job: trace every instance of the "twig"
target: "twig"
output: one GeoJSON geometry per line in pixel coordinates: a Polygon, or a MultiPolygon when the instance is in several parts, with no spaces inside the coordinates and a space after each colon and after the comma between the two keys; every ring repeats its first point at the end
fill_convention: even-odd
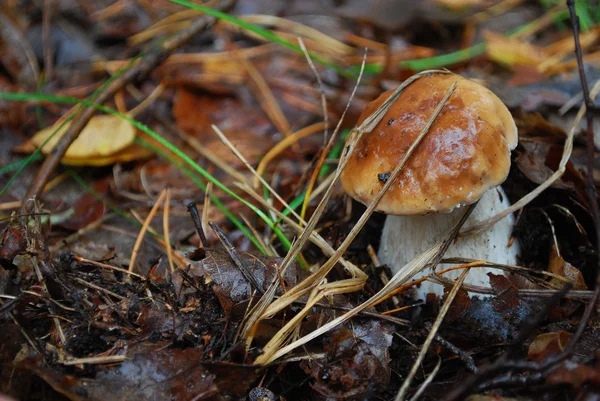
{"type": "MultiPolygon", "coordinates": [[[[437,333],[434,340],[445,347],[460,358],[464,363],[468,370],[473,373],[477,373],[477,368],[473,359],[473,358],[461,349],[456,346],[442,337],[437,333]]],[[[431,323],[427,322],[424,327],[428,330],[432,329],[431,323]]]]}
{"type": "Polygon", "coordinates": [[[191,202],[187,204],[187,208],[192,218],[195,227],[200,239],[201,245],[204,249],[208,246],[208,242],[205,234],[203,229],[201,219],[195,202],[191,202]]]}
{"type": "MultiPolygon", "coordinates": [[[[193,36],[202,30],[214,24],[215,18],[204,15],[169,40],[163,42],[160,46],[152,48],[142,56],[140,61],[108,85],[93,101],[98,104],[103,104],[133,80],[149,73],[161,64],[168,56],[185,43],[193,36]]],[[[72,143],[95,114],[96,108],[87,107],[79,110],[75,115],[71,124],[40,168],[36,176],[23,199],[28,199],[34,196],[40,196],[45,185],[72,143]]],[[[229,0],[221,0],[216,8],[225,9],[232,1],[229,0]]]]}
{"type": "Polygon", "coordinates": [[[44,0],[43,5],[43,18],[42,22],[43,38],[45,81],[52,81],[54,73],[54,62],[53,64],[54,53],[52,44],[51,23],[52,20],[53,0],[44,0]]]}
{"type": "MultiPolygon", "coordinates": [[[[575,50],[586,110],[587,130],[587,167],[586,186],[587,192],[596,230],[596,239],[597,243],[596,252],[600,252],[600,210],[597,198],[593,175],[594,147],[594,139],[593,120],[595,104],[590,95],[583,63],[581,46],[579,38],[579,18],[576,14],[574,0],[567,0],[567,5],[570,14],[575,44],[575,50]]],[[[570,353],[581,336],[595,308],[596,303],[600,295],[600,265],[597,266],[594,294],[592,298],[588,303],[575,333],[572,337],[565,349],[565,353],[570,353]]],[[[600,258],[597,262],[600,264],[600,258]]]]}

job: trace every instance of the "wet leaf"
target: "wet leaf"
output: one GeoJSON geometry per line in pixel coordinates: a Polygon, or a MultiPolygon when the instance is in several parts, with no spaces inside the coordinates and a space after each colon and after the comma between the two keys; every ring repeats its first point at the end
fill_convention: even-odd
{"type": "Polygon", "coordinates": [[[537,336],[529,347],[528,354],[528,359],[540,362],[545,360],[549,356],[562,352],[571,335],[567,332],[563,331],[546,333],[537,336]]]}
{"type": "MultiPolygon", "coordinates": [[[[573,290],[587,290],[587,287],[581,271],[563,259],[558,253],[555,245],[553,245],[551,251],[550,259],[548,269],[548,271],[565,278],[573,283],[573,290]]],[[[554,278],[549,281],[556,286],[561,288],[564,284],[564,281],[554,278]]]]}
{"type": "Polygon", "coordinates": [[[17,225],[10,226],[5,230],[0,239],[0,259],[3,259],[12,262],[15,256],[25,251],[27,247],[27,240],[25,236],[25,233],[21,227],[17,225]]]}
{"type": "Polygon", "coordinates": [[[508,278],[503,275],[498,275],[491,273],[487,273],[490,280],[490,284],[500,303],[497,305],[497,309],[504,310],[518,306],[520,303],[518,296],[518,290],[512,283],[508,278]]]}
{"type": "MultiPolygon", "coordinates": [[[[136,135],[135,128],[130,123],[115,115],[100,115],[93,117],[83,130],[79,136],[71,145],[66,152],[65,157],[71,159],[79,159],[111,156],[121,151],[133,143],[136,135]]],[[[50,127],[45,128],[33,136],[32,141],[36,146],[40,146],[49,138],[48,142],[42,147],[42,152],[46,154],[50,153],[72,123],[68,122],[53,136],[52,135],[60,124],[50,127]]]]}
{"type": "Polygon", "coordinates": [[[385,385],[389,382],[391,373],[390,364],[389,348],[392,342],[393,326],[381,322],[372,320],[353,326],[353,330],[343,327],[335,331],[329,338],[325,347],[326,357],[322,359],[313,359],[303,362],[302,366],[306,373],[311,374],[315,380],[313,388],[326,397],[336,399],[345,399],[368,398],[369,394],[377,388],[385,385]]]}

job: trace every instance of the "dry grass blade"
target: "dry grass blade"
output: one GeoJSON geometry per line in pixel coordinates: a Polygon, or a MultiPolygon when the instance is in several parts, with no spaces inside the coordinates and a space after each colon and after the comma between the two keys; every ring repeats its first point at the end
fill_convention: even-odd
{"type": "Polygon", "coordinates": [[[335,143],[336,135],[332,135],[327,142],[328,132],[328,120],[327,103],[323,83],[319,74],[310,56],[302,39],[298,37],[298,42],[313,73],[317,80],[321,93],[321,100],[325,126],[325,130],[324,141],[327,143],[324,149],[321,150],[321,154],[312,174],[308,185],[306,189],[306,194],[302,206],[300,215],[304,218],[306,213],[306,210],[311,198],[311,194],[319,173],[321,171],[321,167],[326,157],[335,143]]]}
{"type": "MultiPolygon", "coordinates": [[[[212,125],[213,129],[219,138],[234,154],[245,166],[254,176],[256,181],[257,181],[267,188],[272,195],[280,202],[287,205],[285,201],[281,197],[265,180],[251,165],[247,160],[216,125],[212,125]]],[[[288,210],[299,220],[301,219],[293,209],[288,206],[288,210]]],[[[271,205],[268,209],[273,209],[271,205]]]]}
{"type": "MultiPolygon", "coordinates": [[[[307,241],[315,227],[333,191],[334,186],[341,173],[342,168],[339,165],[336,173],[336,177],[324,195],[321,201],[317,207],[310,220],[298,239],[289,250],[280,267],[280,274],[284,274],[287,268],[299,253],[302,247],[307,241]]],[[[274,282],[251,310],[246,323],[242,331],[242,335],[247,341],[247,345],[251,340],[251,335],[265,311],[273,299],[277,287],[274,282]]],[[[352,92],[348,103],[336,128],[336,132],[340,130],[345,115],[361,80],[365,65],[363,61],[357,82],[352,92]]],[[[346,158],[343,165],[347,162],[348,158],[346,158]]]]}
{"type": "Polygon", "coordinates": [[[251,80],[254,85],[250,85],[251,90],[255,87],[254,95],[271,121],[284,137],[289,137],[292,133],[290,125],[274,95],[260,72],[249,59],[241,57],[237,57],[237,53],[234,53],[247,72],[251,80]]]}
{"type": "MultiPolygon", "coordinates": [[[[309,277],[294,287],[266,309],[261,317],[266,318],[270,317],[287,307],[298,298],[298,293],[304,293],[322,281],[360,231],[380,201],[397,177],[415,149],[426,135],[429,129],[452,94],[456,85],[454,84],[440,102],[429,120],[407,152],[404,158],[391,174],[389,179],[358,221],[334,255],[330,257],[328,261],[309,277]]],[[[266,363],[275,360],[296,348],[304,344],[354,316],[361,311],[375,304],[397,286],[403,283],[423,268],[432,260],[441,258],[441,254],[447,249],[450,239],[456,235],[456,228],[442,241],[420,255],[401,269],[384,288],[366,302],[344,315],[326,324],[317,330],[276,351],[271,352],[268,359],[260,358],[261,362],[266,363]]],[[[347,162],[362,133],[373,129],[373,125],[378,123],[385,113],[378,109],[373,113],[379,117],[368,116],[364,123],[353,132],[354,139],[350,139],[349,143],[336,172],[337,178],[347,162]],[[365,126],[370,128],[364,130],[365,126]]],[[[394,92],[398,96],[403,88],[424,74],[419,74],[407,84],[402,86],[394,92]]],[[[394,101],[384,103],[383,107],[389,108],[394,101]]],[[[471,206],[465,215],[467,218],[474,206],[471,206]]],[[[313,228],[310,222],[303,234],[308,230],[313,228]]],[[[465,217],[460,224],[464,223],[465,217]]]]}
{"type": "Polygon", "coordinates": [[[406,394],[414,377],[438,331],[441,324],[465,278],[471,268],[467,268],[462,273],[457,280],[442,307],[422,347],[420,352],[411,369],[407,377],[404,381],[394,401],[400,401],[404,400],[406,394]]]}
{"type": "MultiPolygon", "coordinates": [[[[573,139],[578,126],[585,113],[586,109],[585,105],[582,105],[579,110],[573,123],[567,135],[564,145],[563,153],[559,164],[559,168],[545,181],[510,207],[490,218],[476,224],[467,229],[460,232],[460,236],[464,236],[481,233],[486,230],[500,220],[512,213],[524,207],[550,186],[561,177],[565,170],[573,149],[573,139]]],[[[600,91],[600,80],[597,80],[590,94],[591,98],[594,99],[600,91]]]]}
{"type": "Polygon", "coordinates": [[[164,201],[167,191],[165,188],[161,193],[155,203],[146,219],[143,224],[137,237],[131,256],[128,271],[131,272],[133,271],[137,257],[140,248],[146,232],[148,229],[152,220],[156,214],[159,207],[164,201]]]}
{"type": "MultiPolygon", "coordinates": [[[[268,164],[284,150],[298,142],[299,140],[322,131],[326,128],[325,122],[319,122],[303,128],[295,132],[278,143],[263,156],[257,167],[257,171],[258,175],[262,176],[266,170],[268,164]]],[[[258,188],[259,184],[259,180],[255,176],[254,187],[258,188]]]]}
{"type": "MultiPolygon", "coordinates": [[[[247,185],[238,183],[235,184],[237,186],[265,207],[270,209],[275,215],[299,233],[303,233],[303,227],[267,203],[268,202],[247,185]]],[[[310,236],[310,240],[321,249],[326,256],[332,256],[336,251],[319,235],[317,231],[313,231],[310,236]]],[[[352,270],[356,266],[342,258],[338,261],[348,270],[352,270]]],[[[283,206],[295,213],[284,201],[283,206]]],[[[306,222],[301,220],[300,223],[306,226],[306,222]]],[[[271,187],[268,187],[270,191],[274,192],[271,187]]]]}
{"type": "Polygon", "coordinates": [[[175,272],[173,261],[173,253],[170,241],[169,218],[170,207],[171,191],[170,186],[165,189],[166,195],[163,212],[163,230],[164,236],[165,248],[167,255],[169,266],[172,273],[175,272]]]}
{"type": "Polygon", "coordinates": [[[438,362],[431,373],[429,375],[419,388],[418,390],[410,400],[411,401],[417,401],[418,399],[423,393],[436,376],[441,366],[442,359],[441,361],[441,359],[438,355],[438,362]]]}

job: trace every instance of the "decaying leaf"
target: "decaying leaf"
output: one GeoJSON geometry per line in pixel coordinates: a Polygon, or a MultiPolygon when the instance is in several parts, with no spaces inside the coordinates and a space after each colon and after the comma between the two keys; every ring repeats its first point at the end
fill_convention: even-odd
{"type": "MultiPolygon", "coordinates": [[[[206,275],[206,280],[210,280],[214,285],[213,289],[226,313],[230,313],[235,305],[241,306],[239,312],[245,311],[245,304],[250,298],[251,293],[254,289],[225,251],[221,250],[207,250],[205,258],[192,265],[199,268],[191,271],[193,275],[206,275]]],[[[282,260],[281,258],[268,258],[245,252],[240,252],[241,258],[264,292],[278,274],[277,269],[282,260]]],[[[282,276],[284,288],[291,288],[308,275],[295,262],[282,276]]]]}
{"type": "Polygon", "coordinates": [[[486,52],[489,58],[499,63],[510,66],[517,65],[530,65],[535,66],[547,59],[547,55],[544,50],[528,43],[520,41],[516,39],[507,37],[503,35],[489,31],[485,31],[484,36],[486,40],[486,52]]]}
{"type": "MultiPolygon", "coordinates": [[[[455,320],[461,316],[466,311],[468,311],[471,306],[471,301],[467,291],[460,288],[446,315],[445,320],[447,322],[451,322],[455,320]]],[[[448,287],[444,287],[444,296],[442,302],[443,303],[452,289],[448,287]]]]}
{"type": "Polygon", "coordinates": [[[392,342],[392,334],[394,329],[391,325],[376,321],[368,321],[354,326],[352,330],[343,327],[336,331],[330,336],[325,347],[326,355],[324,359],[316,359],[312,358],[302,364],[305,372],[312,375],[316,382],[313,386],[320,394],[332,399],[367,399],[370,393],[380,386],[386,385],[389,381],[391,375],[389,350],[392,342]]]}
{"type": "MultiPolygon", "coordinates": [[[[581,271],[562,258],[558,253],[555,245],[552,246],[548,270],[550,272],[565,278],[573,283],[573,290],[587,290],[587,287],[581,271]]],[[[550,282],[558,287],[564,286],[564,282],[558,279],[554,278],[550,282]]]]}
{"type": "Polygon", "coordinates": [[[497,306],[502,309],[513,308],[519,305],[520,301],[518,297],[518,290],[512,283],[508,278],[503,275],[497,275],[492,273],[488,273],[490,284],[493,290],[497,297],[497,299],[502,302],[497,306]]]}
{"type": "MultiPolygon", "coordinates": [[[[115,115],[100,115],[92,118],[75,141],[71,145],[66,152],[65,157],[71,159],[79,159],[111,156],[121,151],[133,143],[136,133],[134,126],[127,121],[115,115]]],[[[47,139],[48,141],[42,148],[42,153],[49,154],[64,134],[70,125],[70,122],[66,122],[57,132],[53,137],[52,135],[61,124],[50,127],[48,127],[40,131],[32,138],[32,142],[37,146],[41,146],[47,139]]]]}
{"type": "Polygon", "coordinates": [[[529,347],[528,354],[528,359],[540,362],[546,359],[548,356],[562,352],[571,335],[567,332],[563,331],[546,333],[537,336],[529,347]]]}

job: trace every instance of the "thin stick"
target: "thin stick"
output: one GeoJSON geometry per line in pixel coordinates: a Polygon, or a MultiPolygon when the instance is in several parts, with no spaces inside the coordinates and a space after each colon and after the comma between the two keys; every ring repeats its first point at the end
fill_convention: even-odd
{"type": "Polygon", "coordinates": [[[142,242],[150,224],[156,213],[161,203],[163,202],[167,192],[166,189],[162,191],[144,222],[135,242],[131,257],[129,266],[128,271],[131,272],[133,271],[139,250],[142,242]]]}
{"type": "Polygon", "coordinates": [[[187,205],[187,209],[191,216],[195,227],[200,239],[201,245],[203,248],[207,248],[208,242],[203,229],[201,219],[195,202],[189,202],[187,205]]]}
{"type": "MultiPolygon", "coordinates": [[[[575,50],[583,94],[586,108],[587,130],[587,164],[586,187],[590,205],[592,210],[592,214],[595,221],[596,235],[596,252],[600,252],[600,208],[598,204],[597,194],[594,179],[594,136],[593,121],[595,104],[590,95],[584,68],[582,57],[581,45],[579,38],[579,19],[576,14],[574,0],[567,0],[567,5],[570,13],[575,44],[575,50]]],[[[588,303],[575,333],[570,340],[565,350],[566,354],[572,352],[575,345],[581,336],[595,308],[596,303],[600,296],[600,261],[599,259],[596,273],[594,293],[593,297],[588,303]]]]}

